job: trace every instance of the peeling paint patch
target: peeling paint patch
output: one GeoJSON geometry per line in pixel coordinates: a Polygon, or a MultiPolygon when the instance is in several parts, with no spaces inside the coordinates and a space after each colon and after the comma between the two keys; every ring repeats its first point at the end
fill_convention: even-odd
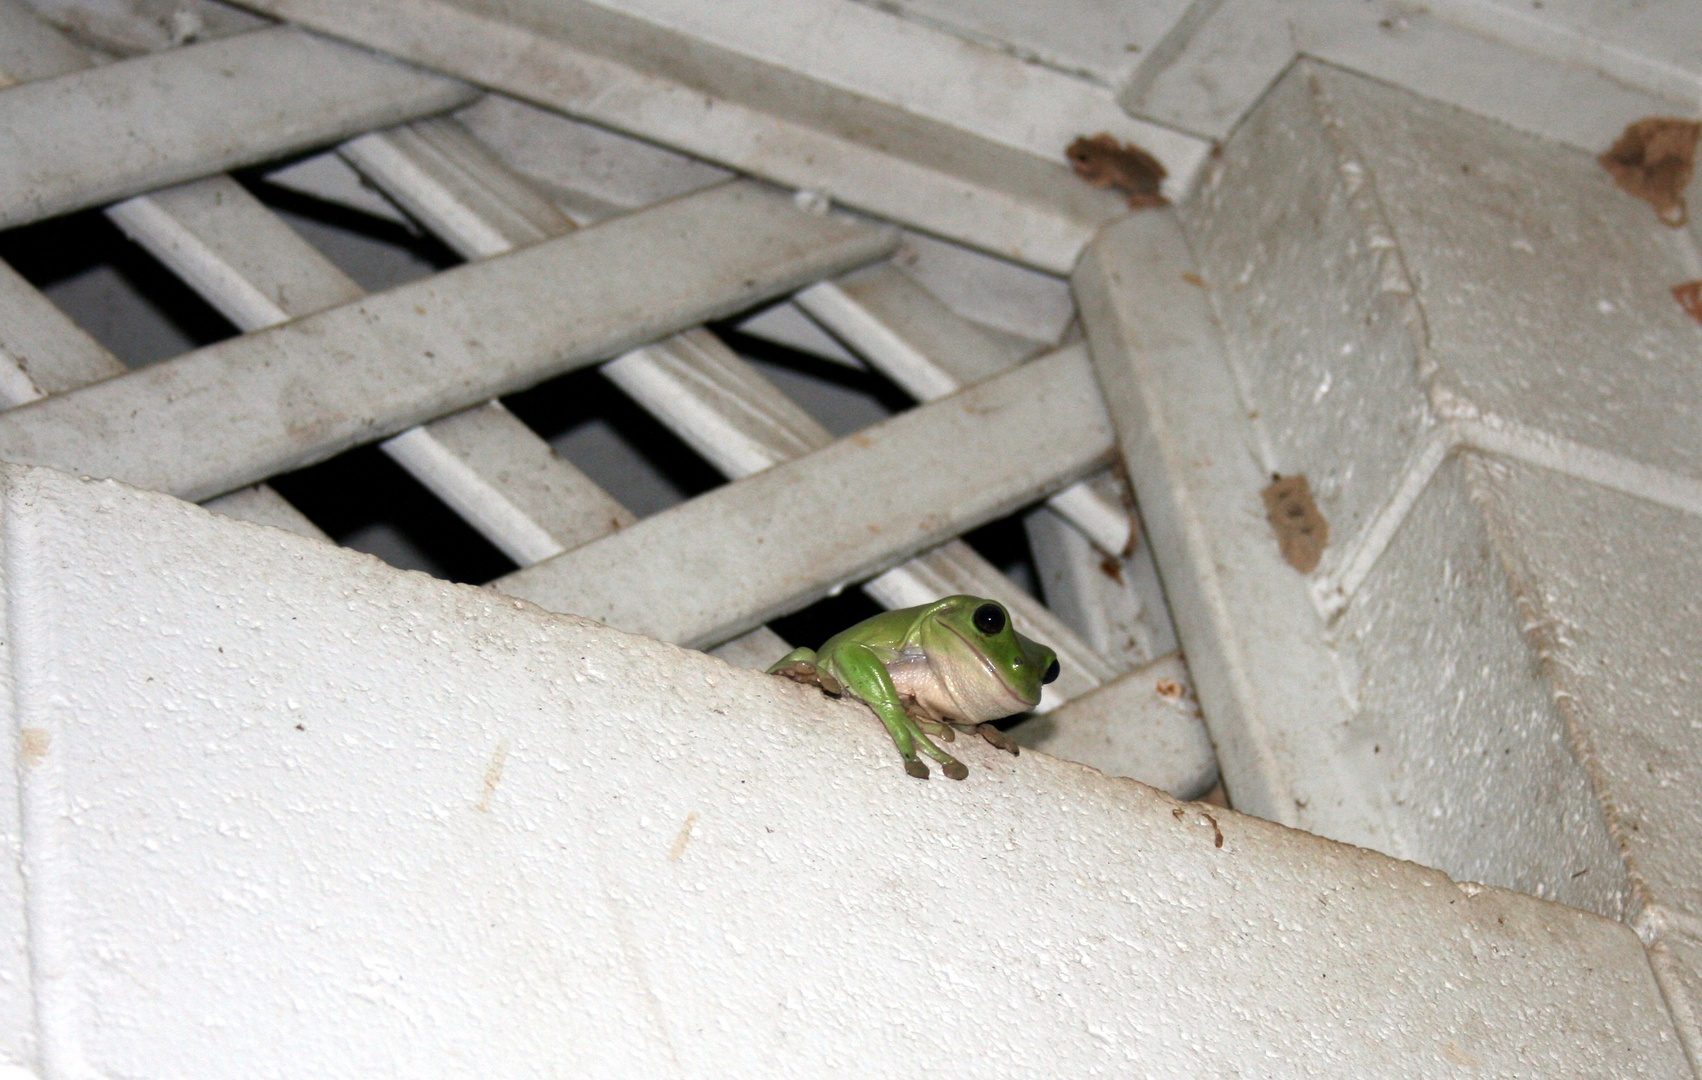
{"type": "Polygon", "coordinates": [[[1120,143],[1107,132],[1090,137],[1078,137],[1065,151],[1076,175],[1096,187],[1110,187],[1125,194],[1130,207],[1137,209],[1168,205],[1168,200],[1160,191],[1168,172],[1161,162],[1149,152],[1131,143],[1120,143]]]}
{"type": "Polygon", "coordinates": [[[1670,291],[1682,309],[1693,319],[1702,324],[1702,280],[1694,280],[1672,286],[1670,291]]]}
{"type": "Polygon", "coordinates": [[[696,812],[690,812],[687,816],[669,852],[668,857],[670,861],[677,861],[681,858],[693,835],[699,816],[696,812]]]}
{"type": "Polygon", "coordinates": [[[1329,538],[1328,524],[1316,504],[1306,477],[1298,474],[1291,476],[1273,476],[1273,482],[1261,492],[1268,519],[1276,535],[1284,559],[1301,573],[1310,573],[1317,567],[1329,538]]]}
{"type": "Polygon", "coordinates": [[[1702,136],[1702,122],[1669,117],[1647,117],[1628,125],[1614,145],[1597,159],[1623,191],[1651,203],[1664,223],[1676,228],[1687,224],[1688,214],[1684,193],[1692,175],[1699,136],[1702,136]]]}
{"type": "Polygon", "coordinates": [[[491,800],[501,780],[509,748],[508,740],[504,739],[498,742],[483,777],[483,792],[475,808],[480,812],[489,812],[491,800]]]}
{"type": "Polygon", "coordinates": [[[20,730],[21,739],[20,754],[24,763],[29,766],[37,766],[44,760],[51,746],[51,732],[44,728],[26,727],[20,730]]]}

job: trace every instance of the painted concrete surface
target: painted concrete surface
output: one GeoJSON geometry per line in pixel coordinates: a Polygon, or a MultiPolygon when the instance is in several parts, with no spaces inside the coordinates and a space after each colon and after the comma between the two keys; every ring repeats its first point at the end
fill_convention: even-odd
{"type": "MultiPolygon", "coordinates": [[[[1430,650],[1440,673],[1499,654],[1494,682],[1506,710],[1546,710],[1556,733],[1577,725],[1543,704],[1552,676],[1515,677],[1516,659],[1556,648],[1530,635],[1528,606],[1602,587],[1623,594],[1658,566],[1681,576],[1692,557],[1663,547],[1685,534],[1695,443],[1686,417],[1702,403],[1693,359],[1699,333],[1666,292],[1686,271],[1685,235],[1663,227],[1646,206],[1621,194],[1585,156],[1321,66],[1298,68],[1226,151],[1223,171],[1188,216],[1191,237],[1223,326],[1261,473],[1306,474],[1333,536],[1311,585],[1348,663],[1343,685],[1396,679],[1381,658],[1415,640],[1386,629],[1391,617],[1434,626],[1525,627],[1526,648],[1498,651],[1485,639],[1430,650]],[[1521,523],[1517,515],[1487,515],[1495,464],[1471,494],[1444,495],[1462,466],[1439,465],[1456,445],[1475,445],[1594,481],[1555,499],[1554,515],[1601,486],[1663,522],[1654,530],[1629,527],[1631,511],[1521,523]],[[1448,614],[1424,615],[1417,605],[1421,564],[1468,575],[1465,551],[1449,556],[1432,545],[1466,542],[1489,548],[1503,598],[1469,613],[1455,603],[1482,604],[1483,591],[1448,585],[1437,601],[1448,614]],[[1532,570],[1537,543],[1557,543],[1575,552],[1604,544],[1617,554],[1590,572],[1532,570]],[[1274,178],[1269,167],[1279,146],[1288,152],[1274,178]],[[1376,649],[1356,645],[1365,634],[1384,635],[1376,649]],[[1299,314],[1336,311],[1328,321],[1299,314]]],[[[1577,629],[1606,615],[1607,597],[1567,608],[1577,629]]],[[[1660,621],[1662,639],[1682,640],[1686,616],[1677,610],[1660,621]]],[[[1623,626],[1604,639],[1640,653],[1647,639],[1623,626]]],[[[1430,766],[1439,787],[1453,788],[1458,779],[1436,757],[1430,766]]],[[[1412,840],[1402,853],[1425,860],[1432,842],[1412,840]]],[[[1396,714],[1441,715],[1411,698],[1396,714]]],[[[1593,904],[1607,911],[1620,902],[1601,892],[1593,904]]],[[[1480,696],[1461,687],[1461,708],[1480,696]]],[[[1627,780],[1645,769],[1613,768],[1627,780]]]]}
{"type": "Polygon", "coordinates": [[[1185,220],[1196,268],[1156,223],[1133,220],[1107,234],[1076,279],[1090,339],[1233,799],[1242,808],[1469,876],[1589,908],[1634,923],[1654,949],[1679,1020],[1696,1054],[1694,939],[1667,937],[1694,925],[1702,897],[1699,698],[1688,669],[1696,650],[1692,587],[1702,563],[1694,417],[1702,400],[1695,362],[1702,335],[1667,291],[1699,265],[1688,234],[1662,226],[1649,207],[1617,191],[1589,156],[1322,65],[1301,64],[1237,133],[1185,220]],[[1305,575],[1280,561],[1259,493],[1274,474],[1307,476],[1331,535],[1318,569],[1305,575]],[[1212,314],[1161,302],[1185,273],[1204,283],[1212,314]],[[1140,306],[1163,306],[1168,326],[1140,306]]]}
{"type": "Polygon", "coordinates": [[[414,573],[115,484],[8,466],[3,501],[9,754],[6,838],[22,858],[4,860],[3,1052],[45,1076],[620,1075],[1432,1075],[1464,1067],[1495,1075],[1685,1076],[1686,1068],[1635,935],[1609,920],[1438,873],[1056,761],[971,747],[965,783],[907,779],[877,722],[861,708],[697,654],[414,573]]]}
{"type": "Polygon", "coordinates": [[[1330,651],[1324,647],[1306,583],[1283,562],[1265,521],[1258,493],[1270,480],[1260,461],[1206,295],[1180,226],[1169,214],[1137,214],[1100,236],[1073,278],[1098,382],[1139,504],[1143,523],[1227,784],[1238,806],[1272,820],[1317,830],[1321,821],[1352,823],[1355,841],[1369,845],[1385,841],[1381,799],[1356,768],[1340,767],[1341,739],[1351,720],[1330,651]]]}
{"type": "Polygon", "coordinates": [[[1021,745],[1096,768],[1107,775],[1134,778],[1184,800],[1203,797],[1219,779],[1215,754],[1181,656],[1172,653],[1124,674],[1111,683],[1013,727],[1008,734],[1021,745]]]}
{"type": "Polygon", "coordinates": [[[1632,908],[1628,878],[1602,812],[1554,705],[1555,690],[1521,630],[1518,586],[1509,577],[1497,542],[1506,536],[1483,518],[1485,472],[1503,466],[1464,454],[1439,470],[1332,636],[1355,699],[1351,759],[1385,798],[1389,850],[1466,875],[1621,917],[1632,908]]]}

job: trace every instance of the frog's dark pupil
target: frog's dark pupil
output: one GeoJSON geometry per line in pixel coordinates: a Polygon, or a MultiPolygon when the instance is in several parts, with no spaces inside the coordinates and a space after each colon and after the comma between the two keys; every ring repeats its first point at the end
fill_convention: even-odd
{"type": "Polygon", "coordinates": [[[1052,659],[1041,680],[1043,684],[1049,684],[1055,681],[1059,677],[1060,671],[1060,666],[1058,660],[1052,659]]]}
{"type": "Polygon", "coordinates": [[[998,605],[988,603],[983,605],[976,609],[973,618],[974,623],[978,630],[984,634],[991,635],[997,634],[1003,630],[1006,622],[1005,613],[998,605]]]}

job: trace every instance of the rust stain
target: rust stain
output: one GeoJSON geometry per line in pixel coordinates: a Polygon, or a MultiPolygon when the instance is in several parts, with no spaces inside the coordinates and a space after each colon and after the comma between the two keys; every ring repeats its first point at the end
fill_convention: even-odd
{"type": "Polygon", "coordinates": [[[1184,281],[1199,288],[1205,288],[1207,283],[1197,274],[1190,272],[1184,272],[1181,276],[1184,281]]]}
{"type": "Polygon", "coordinates": [[[1442,1056],[1453,1065],[1471,1068],[1479,1067],[1479,1062],[1463,1050],[1454,1041],[1447,1041],[1441,1048],[1442,1056]]]}
{"type": "Polygon", "coordinates": [[[1168,201],[1161,192],[1161,185],[1168,173],[1161,162],[1149,152],[1131,143],[1120,143],[1108,132],[1089,137],[1079,137],[1066,148],[1065,153],[1076,175],[1094,187],[1110,187],[1124,194],[1130,208],[1139,209],[1168,205],[1168,201]]]}
{"type": "Polygon", "coordinates": [[[1184,695],[1184,689],[1181,684],[1174,680],[1162,679],[1157,681],[1155,688],[1156,693],[1161,697],[1172,702],[1179,700],[1184,695]]]}
{"type": "MultiPolygon", "coordinates": [[[[1210,814],[1199,810],[1200,816],[1203,820],[1201,824],[1210,824],[1214,831],[1214,847],[1222,849],[1224,841],[1224,835],[1216,818],[1210,814]]],[[[1172,815],[1178,821],[1184,821],[1186,814],[1186,808],[1182,806],[1172,807],[1172,815]]],[[[1189,804],[1198,807],[1199,803],[1189,804]]]]}
{"type": "Polygon", "coordinates": [[[1102,573],[1118,585],[1122,585],[1124,581],[1121,562],[1116,556],[1106,555],[1100,561],[1099,567],[1102,573]]]}
{"type": "Polygon", "coordinates": [[[1695,280],[1672,286],[1670,291],[1682,309],[1693,319],[1702,324],[1702,280],[1695,280]]]}
{"type": "Polygon", "coordinates": [[[1119,554],[1121,559],[1126,560],[1133,556],[1138,547],[1140,536],[1138,515],[1132,485],[1123,462],[1119,458],[1111,468],[1120,502],[1129,516],[1129,535],[1123,550],[1119,554]]]}
{"type": "Polygon", "coordinates": [[[498,742],[484,775],[482,795],[475,808],[480,812],[489,812],[491,800],[501,780],[509,746],[508,741],[505,739],[498,742]]]}
{"type": "Polygon", "coordinates": [[[1622,190],[1651,204],[1663,222],[1675,228],[1687,224],[1688,215],[1684,192],[1692,176],[1699,138],[1702,134],[1702,122],[1671,117],[1647,117],[1628,125],[1614,145],[1596,159],[1622,190]]]}
{"type": "Polygon", "coordinates": [[[24,763],[29,766],[39,765],[45,758],[51,746],[51,732],[44,728],[26,727],[20,731],[21,744],[20,753],[24,763]]]}
{"type": "Polygon", "coordinates": [[[1202,812],[1200,816],[1209,822],[1214,831],[1214,847],[1221,849],[1224,843],[1224,835],[1216,818],[1212,815],[1202,812]]]}
{"type": "Polygon", "coordinates": [[[1310,573],[1317,567],[1329,538],[1328,524],[1316,505],[1306,476],[1297,474],[1292,476],[1274,476],[1272,483],[1263,490],[1262,495],[1267,512],[1267,518],[1276,534],[1283,557],[1289,564],[1302,573],[1310,573]]]}
{"type": "Polygon", "coordinates": [[[669,852],[668,857],[670,861],[678,861],[682,856],[692,837],[695,825],[699,818],[698,812],[690,812],[686,817],[682,826],[669,852]]]}

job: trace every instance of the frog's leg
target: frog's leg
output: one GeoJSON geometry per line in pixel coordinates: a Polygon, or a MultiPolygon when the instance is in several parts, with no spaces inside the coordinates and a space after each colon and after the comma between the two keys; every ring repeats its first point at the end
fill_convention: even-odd
{"type": "Polygon", "coordinates": [[[882,721],[904,761],[906,773],[914,777],[926,779],[930,771],[916,756],[917,749],[938,762],[948,777],[959,780],[967,777],[967,768],[933,744],[904,709],[897,691],[884,665],[872,650],[861,644],[847,643],[836,648],[831,663],[832,672],[850,693],[867,703],[882,721]]]}

